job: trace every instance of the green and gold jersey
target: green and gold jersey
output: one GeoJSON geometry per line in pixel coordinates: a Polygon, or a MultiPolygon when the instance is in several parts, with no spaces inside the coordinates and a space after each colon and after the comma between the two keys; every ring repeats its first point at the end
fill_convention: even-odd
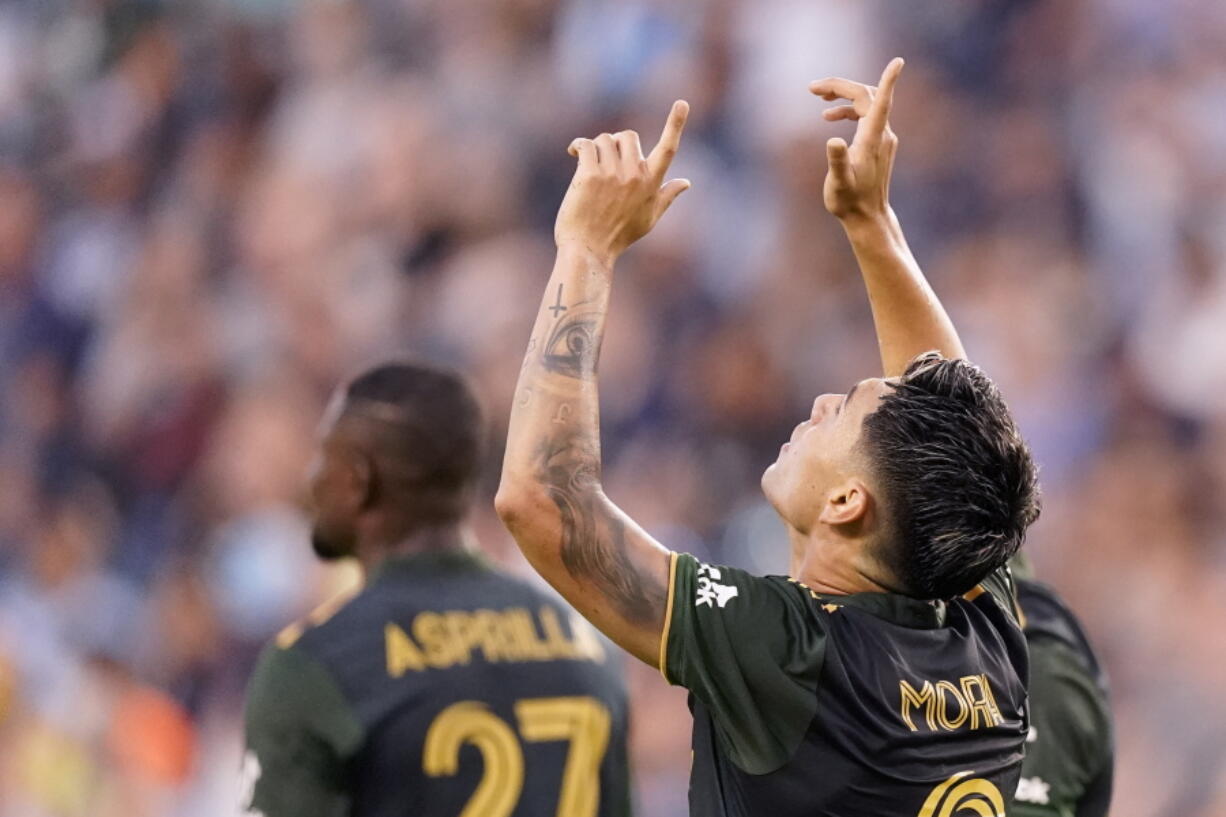
{"type": "Polygon", "coordinates": [[[246,713],[245,814],[267,817],[454,817],[461,815],[612,817],[629,813],[626,695],[613,651],[589,625],[551,595],[491,569],[469,554],[449,551],[394,560],[380,567],[362,592],[334,612],[324,611],[289,629],[264,651],[251,682],[246,713]]]}
{"type": "Polygon", "coordinates": [[[1050,587],[1025,579],[1018,579],[1018,597],[1031,656],[1030,691],[1031,727],[1026,742],[1026,756],[1011,812],[1012,817],[1104,817],[1108,811],[1112,789],[1113,755],[1112,720],[1108,703],[1106,679],[1077,619],[1050,587]]]}
{"type": "Polygon", "coordinates": [[[694,724],[689,813],[706,817],[854,817],[861,815],[924,817],[969,813],[1001,817],[1017,784],[1028,723],[1025,710],[1027,661],[1025,640],[1013,614],[1011,578],[1002,570],[965,599],[930,603],[884,592],[822,597],[787,577],[757,577],[737,569],[704,565],[688,555],[673,556],[669,609],[660,663],[668,682],[689,688],[694,724]]]}

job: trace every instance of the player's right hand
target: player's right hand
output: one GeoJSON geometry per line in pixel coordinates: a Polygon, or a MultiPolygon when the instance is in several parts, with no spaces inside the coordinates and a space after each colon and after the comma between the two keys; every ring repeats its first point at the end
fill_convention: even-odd
{"type": "Polygon", "coordinates": [[[827,121],[852,120],[858,123],[850,148],[843,138],[835,137],[827,141],[829,168],[824,185],[824,203],[828,211],[841,219],[883,216],[889,209],[888,196],[889,182],[898,141],[888,122],[895,84],[905,62],[896,57],[886,67],[876,87],[840,78],[828,78],[810,83],[810,92],[828,101],[844,98],[852,103],[825,110],[824,117],[827,121]]]}
{"type": "Polygon", "coordinates": [[[633,131],[602,134],[594,139],[574,139],[567,151],[578,159],[577,169],[560,208],[555,225],[555,239],[559,247],[571,243],[610,261],[649,231],[678,196],[691,186],[685,178],[663,182],[678,148],[689,110],[688,103],[680,100],[674,103],[659,142],[647,157],[643,157],[638,134],[633,131]]]}

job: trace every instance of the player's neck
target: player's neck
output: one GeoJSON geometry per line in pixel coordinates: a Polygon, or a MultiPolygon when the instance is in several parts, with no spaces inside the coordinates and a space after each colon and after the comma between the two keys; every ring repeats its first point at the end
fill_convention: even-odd
{"type": "Polygon", "coordinates": [[[472,533],[466,525],[456,523],[440,526],[422,527],[403,533],[371,537],[357,548],[357,557],[363,571],[367,575],[388,559],[411,556],[424,553],[433,553],[473,549],[472,533]]]}
{"type": "Polygon", "coordinates": [[[834,595],[846,595],[865,592],[892,592],[859,567],[864,545],[858,541],[833,536],[822,530],[814,531],[806,535],[794,529],[788,528],[791,550],[790,575],[813,592],[834,595]]]}

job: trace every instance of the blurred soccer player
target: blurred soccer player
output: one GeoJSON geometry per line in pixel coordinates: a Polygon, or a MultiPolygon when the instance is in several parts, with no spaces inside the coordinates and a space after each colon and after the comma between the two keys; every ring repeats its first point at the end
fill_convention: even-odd
{"type": "Polygon", "coordinates": [[[1113,721],[1108,703],[1106,677],[1077,619],[1052,588],[1033,579],[1025,561],[1019,557],[1014,562],[1018,593],[1030,655],[1029,694],[1031,725],[1019,784],[1010,814],[1014,817],[1106,817],[1111,800],[1114,766],[1113,721]]]}
{"type": "Polygon", "coordinates": [[[551,596],[493,569],[474,553],[464,522],[481,461],[481,420],[477,403],[464,382],[452,373],[423,366],[396,363],[373,368],[338,391],[325,418],[310,481],[314,549],[324,559],[355,556],[366,574],[366,586],[351,600],[288,628],[264,651],[251,683],[247,709],[246,814],[270,817],[455,817],[459,814],[609,816],[627,813],[626,701],[620,678],[594,630],[551,596]]]}
{"type": "Polygon", "coordinates": [[[1038,511],[1034,465],[999,394],[984,373],[966,361],[954,328],[906,248],[886,196],[896,141],[886,122],[901,61],[894,61],[882,76],[881,90],[837,78],[814,84],[815,94],[852,100],[827,118],[860,120],[852,146],[831,140],[825,204],[842,221],[863,269],[877,328],[886,377],[861,380],[845,394],[820,395],[762,479],[762,489],[789,529],[790,576],[759,577],[667,551],[614,505],[601,488],[597,367],[616,259],[650,230],[689,182],[665,179],[687,116],[686,104],[675,104],[660,141],[646,158],[633,131],[576,140],[570,147],[579,163],[556,220],[557,260],[529,341],[511,421],[497,508],[529,560],[572,604],[625,649],[690,690],[694,721],[690,808],[693,815],[924,815],[1002,815],[1018,780],[1027,725],[1025,710],[1026,647],[1015,617],[1008,563],[1038,511]]]}

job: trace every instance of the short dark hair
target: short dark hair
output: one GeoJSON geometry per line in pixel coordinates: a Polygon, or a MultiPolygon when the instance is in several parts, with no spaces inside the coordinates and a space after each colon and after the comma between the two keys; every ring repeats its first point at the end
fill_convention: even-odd
{"type": "Polygon", "coordinates": [[[381,489],[395,494],[394,499],[422,523],[448,523],[463,516],[471,500],[471,491],[479,476],[483,455],[483,421],[480,405],[464,378],[455,372],[427,364],[397,361],[376,366],[353,379],[345,389],[345,406],[342,416],[357,415],[378,422],[377,450],[371,452],[376,459],[381,489]]]}
{"type": "Polygon", "coordinates": [[[921,598],[946,599],[968,592],[991,572],[1005,565],[1021,546],[1028,526],[1038,517],[1040,507],[1036,466],[998,389],[978,367],[964,360],[949,360],[932,351],[913,360],[897,384],[886,393],[877,409],[865,419],[862,440],[882,501],[886,529],[877,554],[908,594],[921,598]]]}

